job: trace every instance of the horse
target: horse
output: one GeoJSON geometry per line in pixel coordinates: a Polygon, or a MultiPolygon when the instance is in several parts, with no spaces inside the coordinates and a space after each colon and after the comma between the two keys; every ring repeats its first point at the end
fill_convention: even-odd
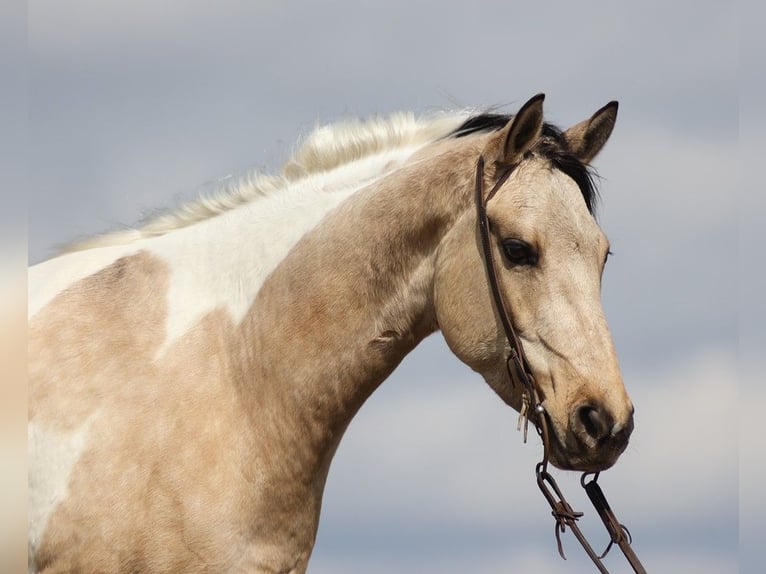
{"type": "Polygon", "coordinates": [[[64,572],[232,572],[296,574],[306,571],[317,532],[323,491],[333,455],[353,415],[407,354],[430,334],[440,330],[453,354],[479,374],[505,403],[517,411],[524,409],[523,389],[513,383],[505,364],[509,349],[488,285],[473,200],[477,161],[482,160],[481,182],[488,190],[513,167],[486,206],[490,247],[497,259],[496,279],[541,395],[541,410],[550,430],[550,462],[561,469],[600,471],[613,465],[626,447],[633,427],[633,406],[625,389],[601,301],[601,279],[610,243],[594,218],[597,195],[591,163],[607,141],[617,118],[615,101],[565,131],[543,120],[543,94],[526,101],[516,114],[447,112],[417,119],[412,113],[320,127],[299,146],[278,176],[257,175],[139,226],[86,240],[29,269],[29,570],[49,574],[64,572]]]}

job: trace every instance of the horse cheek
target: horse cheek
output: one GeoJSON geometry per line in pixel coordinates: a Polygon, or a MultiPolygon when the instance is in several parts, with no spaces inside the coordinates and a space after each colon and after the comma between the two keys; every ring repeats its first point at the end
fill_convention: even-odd
{"type": "Polygon", "coordinates": [[[449,239],[439,256],[434,283],[434,300],[437,322],[450,349],[460,360],[479,373],[485,373],[493,368],[497,357],[498,328],[492,306],[490,294],[485,278],[485,272],[476,247],[472,240],[449,239]]]}

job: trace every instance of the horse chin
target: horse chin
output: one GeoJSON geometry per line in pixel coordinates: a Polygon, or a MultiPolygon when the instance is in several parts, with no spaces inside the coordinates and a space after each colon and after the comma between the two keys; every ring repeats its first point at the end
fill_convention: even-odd
{"type": "Polygon", "coordinates": [[[579,472],[600,472],[612,467],[617,461],[619,457],[619,453],[603,455],[599,454],[590,456],[579,453],[575,453],[557,450],[556,448],[552,448],[548,459],[553,466],[562,470],[573,470],[579,472]]]}
{"type": "Polygon", "coordinates": [[[615,464],[616,459],[611,461],[591,461],[577,455],[563,455],[551,453],[549,457],[549,462],[555,467],[561,470],[583,472],[598,472],[606,470],[615,464]]]}

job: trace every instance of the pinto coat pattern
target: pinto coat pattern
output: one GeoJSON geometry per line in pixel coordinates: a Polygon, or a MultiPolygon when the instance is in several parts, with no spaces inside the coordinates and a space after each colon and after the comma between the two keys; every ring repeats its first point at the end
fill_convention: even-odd
{"type": "Polygon", "coordinates": [[[215,198],[193,204],[134,230],[95,238],[30,270],[29,401],[29,570],[37,572],[204,572],[301,573],[306,570],[318,527],[322,495],[331,459],[349,422],[364,401],[422,339],[440,328],[454,353],[483,376],[504,401],[518,410],[522,398],[510,385],[503,365],[507,347],[491,302],[478,247],[472,200],[475,161],[484,154],[489,181],[503,164],[519,165],[487,207],[500,261],[508,239],[523,242],[538,255],[534,266],[503,259],[500,282],[542,393],[554,436],[553,463],[563,468],[598,469],[612,465],[626,445],[633,414],[600,303],[600,278],[609,244],[591,214],[594,197],[586,166],[609,138],[617,105],[609,105],[564,133],[542,121],[542,96],[537,96],[512,118],[457,112],[419,121],[410,115],[319,128],[290,160],[279,178],[256,177],[215,198]],[[600,413],[599,437],[581,415],[584,408],[600,413]]]}

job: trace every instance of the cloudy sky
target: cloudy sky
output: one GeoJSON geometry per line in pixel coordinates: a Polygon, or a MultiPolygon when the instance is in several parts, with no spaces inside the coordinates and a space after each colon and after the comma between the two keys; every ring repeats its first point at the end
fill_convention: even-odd
{"type": "MultiPolygon", "coordinates": [[[[599,217],[615,251],[605,274],[604,303],[637,414],[635,436],[620,463],[600,479],[618,515],[632,528],[636,549],[649,571],[715,574],[744,571],[758,559],[739,550],[737,372],[738,334],[738,246],[744,242],[736,201],[739,86],[737,13],[729,2],[604,2],[518,3],[510,1],[309,2],[220,0],[216,2],[59,0],[53,3],[30,2],[28,75],[29,257],[35,263],[53,254],[55,245],[125,225],[214,188],[221,179],[254,168],[272,172],[316,123],[403,110],[425,113],[439,109],[500,107],[511,113],[532,94],[545,91],[547,119],[565,126],[585,118],[612,98],[620,101],[618,124],[608,146],[597,160],[603,199],[599,217]]],[[[452,357],[438,334],[418,348],[362,409],[348,431],[331,469],[316,548],[309,571],[322,574],[405,572],[584,572],[589,563],[569,538],[567,563],[557,557],[550,514],[534,483],[533,468],[541,449],[534,441],[524,446],[515,430],[515,417],[473,373],[452,357]]],[[[583,529],[606,540],[574,477],[558,473],[574,504],[589,513],[583,529]]],[[[742,371],[746,377],[763,366],[757,356],[742,371]]],[[[616,572],[627,571],[616,553],[608,560],[616,572]]],[[[761,338],[749,336],[753,348],[763,348],[761,338]]]]}

